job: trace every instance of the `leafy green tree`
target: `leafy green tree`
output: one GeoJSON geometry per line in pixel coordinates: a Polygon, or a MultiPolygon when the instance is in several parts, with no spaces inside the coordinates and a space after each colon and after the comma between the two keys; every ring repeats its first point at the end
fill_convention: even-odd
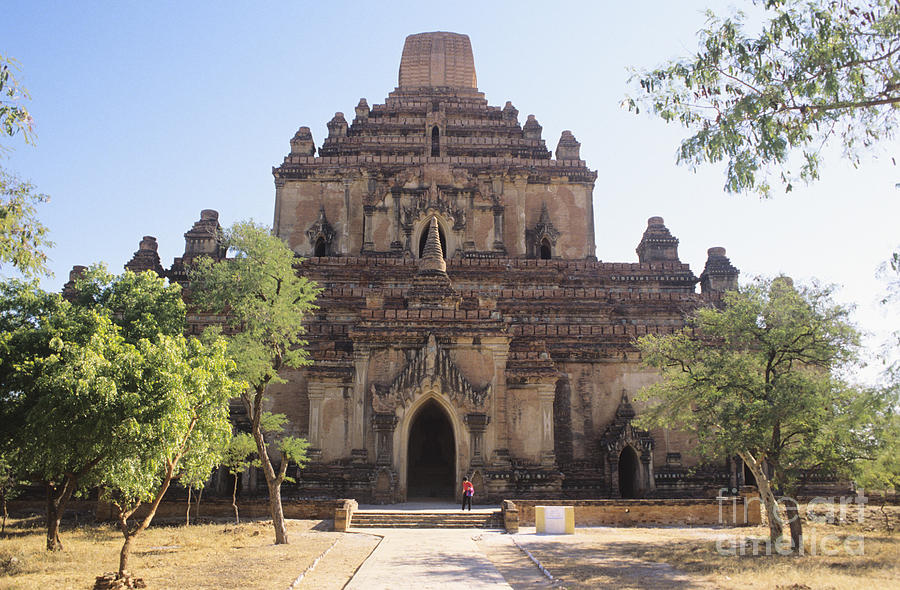
{"type": "Polygon", "coordinates": [[[127,402],[118,395],[116,380],[120,368],[128,366],[130,354],[116,328],[106,315],[72,306],[58,295],[45,293],[33,285],[12,281],[0,284],[0,435],[3,452],[16,451],[19,470],[33,481],[42,482],[47,488],[47,549],[60,550],[59,522],[68,501],[80,486],[90,483],[100,463],[118,448],[117,438],[128,416],[127,402]]]}
{"type": "Polygon", "coordinates": [[[796,502],[789,499],[815,472],[844,476],[856,461],[871,456],[878,443],[871,435],[876,415],[882,405],[877,396],[850,387],[838,376],[855,361],[859,336],[848,320],[848,309],[832,303],[829,290],[817,286],[797,289],[786,276],[762,281],[726,294],[723,308],[700,308],[690,317],[688,330],[672,335],[649,335],[637,341],[645,364],[660,371],[662,379],[641,391],[639,398],[650,403],[641,420],[645,424],[681,429],[696,437],[698,453],[711,459],[738,455],[754,474],[767,512],[772,543],[781,541],[783,518],[778,509],[776,493],[785,494],[793,548],[802,544],[802,530],[796,502]]]}
{"type": "MultiPolygon", "coordinates": [[[[48,274],[46,248],[53,246],[47,237],[47,228],[38,221],[36,214],[36,204],[49,200],[47,196],[38,192],[31,183],[21,181],[13,174],[0,167],[0,268],[8,262],[26,277],[48,274]]],[[[27,92],[18,81],[15,75],[19,66],[14,60],[0,53],[0,136],[10,137],[21,135],[26,143],[33,142],[32,119],[24,103],[28,98],[27,92]]],[[[0,155],[9,148],[0,144],[0,155]]]]}
{"type": "Polygon", "coordinates": [[[151,273],[111,276],[101,267],[93,267],[77,282],[74,303],[20,280],[0,282],[0,453],[16,452],[19,472],[47,486],[47,549],[60,549],[59,524],[67,502],[78,490],[96,485],[103,473],[135,451],[127,444],[129,429],[147,419],[145,401],[137,396],[153,373],[146,366],[147,353],[140,347],[161,346],[165,338],[183,338],[184,312],[179,286],[167,287],[164,281],[151,273]]]}
{"type": "Polygon", "coordinates": [[[204,481],[221,459],[221,451],[232,431],[228,415],[228,400],[244,389],[245,384],[230,377],[234,364],[227,358],[225,343],[220,339],[207,346],[195,338],[162,336],[156,344],[143,339],[136,348],[142,357],[141,372],[129,391],[140,411],[129,424],[129,429],[122,438],[129,452],[108,463],[102,475],[103,497],[115,507],[120,529],[125,539],[120,554],[118,577],[125,577],[134,539],[150,525],[161,502],[173,479],[180,477],[188,481],[204,481]],[[149,511],[139,522],[131,524],[127,521],[144,502],[149,503],[149,511]]]}
{"type": "Polygon", "coordinates": [[[153,272],[134,273],[126,270],[122,275],[112,275],[103,264],[97,264],[86,269],[76,280],[72,299],[74,304],[82,308],[100,310],[109,314],[113,322],[120,328],[120,332],[126,342],[135,344],[143,338],[154,341],[161,335],[175,336],[183,333],[185,328],[185,307],[180,286],[176,283],[170,284],[153,272]]]}
{"type": "Polygon", "coordinates": [[[314,283],[298,275],[296,266],[300,262],[286,245],[262,226],[249,222],[240,222],[231,227],[224,237],[226,245],[235,257],[217,262],[207,258],[201,259],[190,274],[192,302],[199,309],[227,315],[227,323],[234,331],[228,338],[228,350],[237,367],[237,375],[250,386],[241,396],[249,418],[262,470],[267,482],[270,512],[273,520],[276,544],[288,543],[281,499],[281,487],[290,461],[301,463],[305,458],[305,440],[281,436],[273,448],[267,440],[262,422],[267,389],[270,384],[286,382],[278,375],[281,369],[304,367],[311,362],[305,348],[303,320],[315,308],[314,301],[320,290],[314,283]],[[272,451],[282,459],[277,469],[272,460],[272,451]]]}
{"type": "Polygon", "coordinates": [[[233,477],[232,505],[235,513],[235,525],[240,523],[237,501],[237,491],[239,475],[251,466],[259,466],[259,461],[251,458],[256,451],[256,444],[252,436],[248,433],[239,432],[234,434],[229,440],[222,458],[221,467],[225,467],[233,477]]]}
{"type": "Polygon", "coordinates": [[[822,147],[839,141],[845,156],[856,165],[863,153],[879,141],[893,137],[900,108],[900,4],[895,0],[862,0],[858,2],[836,2],[829,0],[753,0],[764,9],[764,23],[758,33],[748,32],[743,13],[723,19],[710,12],[707,24],[699,33],[699,50],[694,57],[672,61],[657,69],[635,73],[639,86],[637,98],[627,97],[623,104],[636,113],[641,106],[668,122],[677,122],[694,134],[681,143],[677,161],[693,166],[726,161],[726,192],[756,192],[769,197],[773,176],[790,191],[794,182],[818,180],[822,147]]]}
{"type": "Polygon", "coordinates": [[[16,498],[19,494],[19,486],[27,482],[21,480],[18,469],[18,464],[15,449],[0,453],[0,511],[2,511],[2,525],[0,525],[0,534],[5,533],[5,527],[8,517],[8,502],[16,498]]]}
{"type": "Polygon", "coordinates": [[[28,144],[33,138],[33,120],[23,101],[30,99],[27,90],[21,85],[15,75],[19,69],[18,61],[0,53],[0,133],[8,137],[12,137],[20,133],[28,144]]]}
{"type": "Polygon", "coordinates": [[[47,196],[37,192],[31,183],[22,181],[12,174],[0,167],[0,269],[4,263],[9,263],[24,276],[29,277],[48,274],[46,249],[53,245],[47,237],[48,229],[38,221],[36,213],[36,204],[49,200],[47,196]]]}

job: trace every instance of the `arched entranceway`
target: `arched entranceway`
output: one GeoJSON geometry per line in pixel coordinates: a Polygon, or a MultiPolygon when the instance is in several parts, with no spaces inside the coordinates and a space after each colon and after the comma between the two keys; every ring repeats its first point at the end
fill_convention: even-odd
{"type": "Polygon", "coordinates": [[[631,446],[626,445],[621,452],[618,463],[618,472],[620,496],[625,499],[630,498],[637,498],[640,492],[639,479],[640,472],[638,455],[631,446]]]}
{"type": "Polygon", "coordinates": [[[434,400],[425,403],[415,415],[410,429],[407,450],[407,499],[419,498],[453,499],[455,488],[455,442],[452,425],[444,410],[434,400]]]}

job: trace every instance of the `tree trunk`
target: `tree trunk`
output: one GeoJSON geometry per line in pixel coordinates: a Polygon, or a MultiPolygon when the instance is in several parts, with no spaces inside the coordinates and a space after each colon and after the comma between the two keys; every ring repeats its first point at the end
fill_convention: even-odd
{"type": "Polygon", "coordinates": [[[283,512],[280,491],[280,482],[269,484],[269,498],[270,512],[272,516],[276,539],[275,544],[288,544],[288,539],[286,529],[286,524],[283,512]]]}
{"type": "Polygon", "coordinates": [[[783,500],[789,525],[791,538],[791,549],[794,554],[802,554],[803,548],[803,544],[802,523],[799,511],[799,505],[795,498],[784,497],[783,500]]]}
{"type": "Polygon", "coordinates": [[[76,483],[74,476],[66,475],[62,488],[55,494],[56,488],[51,482],[47,482],[47,515],[46,522],[47,526],[46,549],[50,551],[58,551],[63,549],[59,534],[60,522],[65,510],[66,505],[72,494],[76,483]]]}
{"type": "Polygon", "coordinates": [[[191,498],[191,493],[192,489],[189,485],[188,490],[187,498],[186,521],[186,526],[190,526],[190,520],[191,498]]]}
{"type": "Polygon", "coordinates": [[[195,520],[199,525],[199,510],[202,497],[203,487],[198,492],[195,507],[195,520]]]}
{"type": "Polygon", "coordinates": [[[129,557],[134,536],[137,532],[137,530],[133,532],[129,531],[127,521],[127,515],[120,512],[118,518],[120,528],[125,538],[123,545],[120,551],[119,567],[118,572],[118,578],[122,579],[127,571],[129,557]]]}
{"type": "Polygon", "coordinates": [[[280,493],[280,488],[283,478],[276,474],[268,454],[266,444],[260,426],[260,421],[262,410],[262,402],[266,385],[256,386],[252,402],[245,394],[242,398],[251,418],[251,432],[257,446],[257,450],[261,466],[267,483],[270,513],[275,531],[275,544],[287,544],[288,540],[280,493]]]}
{"type": "Polygon", "coordinates": [[[0,534],[5,534],[5,526],[8,518],[7,501],[6,495],[4,493],[2,500],[2,527],[0,527],[0,534]]]}
{"type": "Polygon", "coordinates": [[[749,454],[743,453],[738,453],[750,469],[756,479],[760,495],[766,510],[767,517],[770,535],[770,541],[774,544],[783,536],[783,523],[782,518],[779,512],[777,501],[771,488],[768,476],[759,462],[749,454]]]}
{"type": "Polygon", "coordinates": [[[232,505],[234,509],[235,517],[235,525],[240,523],[239,519],[239,515],[238,508],[236,501],[236,497],[238,482],[238,474],[233,474],[234,480],[233,492],[232,499],[232,505]]]}

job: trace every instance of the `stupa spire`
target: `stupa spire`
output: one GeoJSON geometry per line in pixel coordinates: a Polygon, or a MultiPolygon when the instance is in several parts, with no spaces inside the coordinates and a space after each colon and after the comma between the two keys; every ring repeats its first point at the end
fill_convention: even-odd
{"type": "Polygon", "coordinates": [[[441,245],[438,224],[436,217],[432,217],[428,230],[428,233],[422,256],[419,263],[419,269],[420,273],[431,271],[446,273],[446,264],[441,245]]]}

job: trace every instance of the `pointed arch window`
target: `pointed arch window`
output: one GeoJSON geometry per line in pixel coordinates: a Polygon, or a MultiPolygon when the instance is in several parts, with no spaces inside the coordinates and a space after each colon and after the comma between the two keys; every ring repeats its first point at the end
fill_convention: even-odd
{"type": "Polygon", "coordinates": [[[431,133],[431,157],[440,157],[440,132],[438,126],[433,126],[431,133]]]}

